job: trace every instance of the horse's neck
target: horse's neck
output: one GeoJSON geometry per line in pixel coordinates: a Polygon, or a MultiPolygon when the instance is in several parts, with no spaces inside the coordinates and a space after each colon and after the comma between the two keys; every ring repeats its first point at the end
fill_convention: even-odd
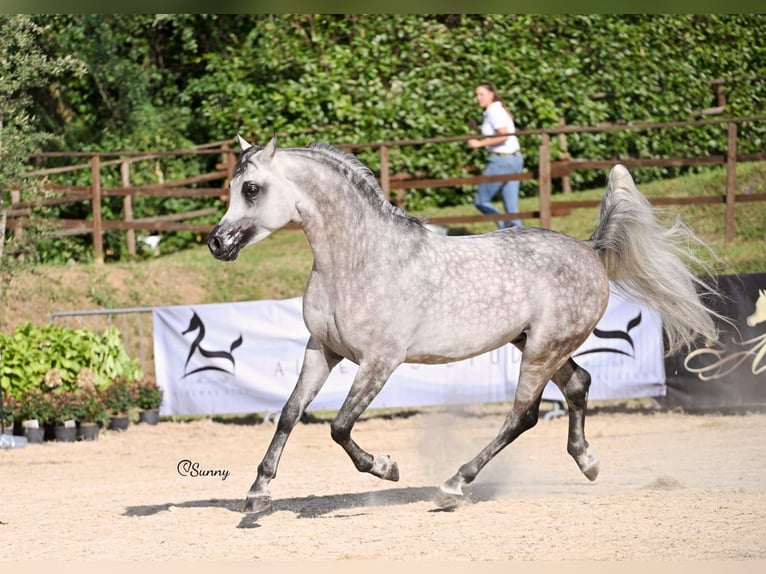
{"type": "Polygon", "coordinates": [[[353,259],[369,249],[376,243],[385,241],[386,228],[377,218],[360,216],[358,212],[348,209],[343,209],[336,205],[335,209],[331,215],[324,213],[315,213],[304,222],[303,228],[313,252],[316,264],[323,270],[334,269],[342,273],[346,271],[346,267],[353,264],[353,259]]]}
{"type": "Polygon", "coordinates": [[[315,264],[315,271],[327,276],[343,275],[352,272],[358,272],[360,268],[366,265],[376,266],[385,264],[393,255],[393,245],[401,245],[407,241],[407,235],[396,220],[397,215],[381,212],[370,198],[362,196],[362,192],[349,187],[342,190],[336,189],[324,192],[322,196],[314,198],[302,226],[314,254],[315,264]]]}

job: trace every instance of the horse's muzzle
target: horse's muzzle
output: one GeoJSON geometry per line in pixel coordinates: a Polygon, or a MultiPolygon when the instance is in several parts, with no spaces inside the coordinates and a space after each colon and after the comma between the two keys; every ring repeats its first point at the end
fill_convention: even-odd
{"type": "Polygon", "coordinates": [[[207,238],[207,245],[212,255],[219,260],[230,261],[235,260],[237,257],[239,249],[233,243],[227,246],[225,239],[222,236],[221,229],[221,225],[219,224],[210,232],[207,238]]]}

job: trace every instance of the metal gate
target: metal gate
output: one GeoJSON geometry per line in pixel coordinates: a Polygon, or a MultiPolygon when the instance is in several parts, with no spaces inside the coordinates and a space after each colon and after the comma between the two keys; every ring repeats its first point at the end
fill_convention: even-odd
{"type": "Polygon", "coordinates": [[[88,328],[98,334],[110,326],[115,326],[121,333],[127,353],[132,358],[138,360],[144,373],[149,376],[154,376],[152,307],[137,307],[133,308],[55,312],[50,315],[50,323],[56,322],[70,328],[88,328]]]}

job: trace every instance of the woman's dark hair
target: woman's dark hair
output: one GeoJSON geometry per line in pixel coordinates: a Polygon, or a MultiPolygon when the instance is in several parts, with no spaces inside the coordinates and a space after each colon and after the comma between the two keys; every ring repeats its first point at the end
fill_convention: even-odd
{"type": "Polygon", "coordinates": [[[492,82],[479,82],[476,87],[482,87],[486,89],[492,93],[493,97],[493,102],[496,101],[500,102],[503,107],[509,115],[513,118],[513,115],[510,111],[500,95],[492,82]]]}

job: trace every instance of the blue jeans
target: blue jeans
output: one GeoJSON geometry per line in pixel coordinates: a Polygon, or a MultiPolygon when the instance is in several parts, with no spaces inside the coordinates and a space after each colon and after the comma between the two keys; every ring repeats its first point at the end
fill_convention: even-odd
{"type": "MultiPolygon", "coordinates": [[[[491,202],[499,191],[506,214],[518,212],[518,202],[520,181],[494,182],[483,183],[479,184],[474,200],[474,204],[478,210],[485,214],[497,214],[501,213],[491,202]]],[[[481,175],[495,175],[520,173],[523,169],[524,160],[523,155],[498,155],[490,153],[488,159],[488,164],[481,175]]],[[[499,228],[510,226],[522,226],[521,220],[497,221],[499,228]]]]}

